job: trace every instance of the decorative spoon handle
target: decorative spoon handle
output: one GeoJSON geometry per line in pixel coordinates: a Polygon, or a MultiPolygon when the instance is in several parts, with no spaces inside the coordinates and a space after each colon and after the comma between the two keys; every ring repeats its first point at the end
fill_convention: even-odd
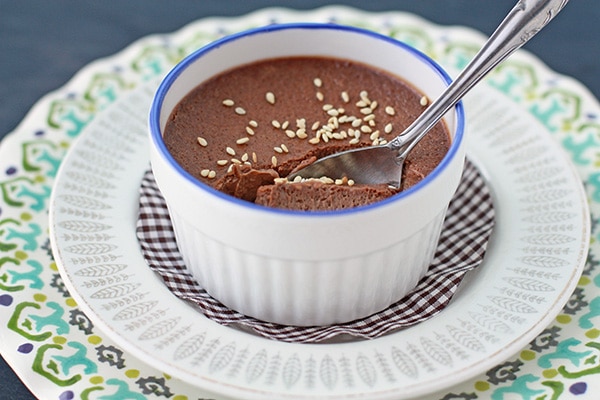
{"type": "Polygon", "coordinates": [[[568,0],[520,0],[509,13],[477,54],[459,75],[437,99],[399,136],[389,142],[387,146],[396,151],[402,161],[419,141],[466,93],[495,67],[523,45],[552,20],[555,15],[567,4],[568,0]]]}

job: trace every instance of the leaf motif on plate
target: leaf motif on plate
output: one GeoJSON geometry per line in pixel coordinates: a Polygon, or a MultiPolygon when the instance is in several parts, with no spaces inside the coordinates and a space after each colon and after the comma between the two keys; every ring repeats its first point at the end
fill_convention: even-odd
{"type": "Polygon", "coordinates": [[[549,292],[555,290],[554,287],[544,282],[529,278],[523,277],[505,277],[503,279],[513,286],[525,290],[530,291],[545,292],[549,292]]]}
{"type": "Polygon", "coordinates": [[[359,354],[356,360],[356,369],[359,376],[363,381],[366,384],[371,387],[375,385],[377,377],[375,368],[371,362],[367,357],[362,354],[359,354]]]}
{"type": "Polygon", "coordinates": [[[521,301],[505,297],[499,296],[489,296],[489,299],[495,304],[500,307],[504,309],[512,312],[523,313],[535,313],[536,309],[528,304],[521,301]]]}
{"type": "Polygon", "coordinates": [[[112,208],[107,204],[96,199],[84,196],[76,195],[60,195],[59,199],[72,206],[89,210],[104,210],[112,208]]]}
{"type": "Polygon", "coordinates": [[[563,222],[570,219],[574,218],[576,215],[572,213],[561,211],[554,211],[551,212],[536,214],[524,217],[523,220],[527,222],[539,224],[551,224],[563,222]]]}
{"type": "Polygon", "coordinates": [[[158,303],[158,301],[147,301],[145,302],[137,303],[129,306],[122,310],[117,313],[113,318],[115,320],[120,321],[133,319],[141,316],[145,314],[155,307],[158,303]]]}
{"type": "Polygon", "coordinates": [[[85,277],[103,277],[112,275],[117,273],[127,268],[127,264],[101,264],[82,268],[76,271],[74,275],[85,277]]]}
{"type": "Polygon", "coordinates": [[[174,360],[179,361],[191,356],[197,352],[201,347],[204,341],[205,337],[205,333],[197,334],[187,339],[182,343],[178,346],[174,353],[174,360]]]}
{"type": "Polygon", "coordinates": [[[526,264],[538,267],[551,268],[555,268],[567,266],[570,263],[560,258],[549,256],[535,255],[530,256],[525,256],[521,258],[521,261],[526,264]]]}
{"type": "Polygon", "coordinates": [[[301,375],[302,368],[300,360],[297,354],[296,353],[285,362],[282,372],[282,377],[284,385],[289,389],[297,382],[301,375]]]}
{"type": "Polygon", "coordinates": [[[473,351],[481,352],[485,352],[485,346],[475,337],[465,330],[454,327],[455,326],[448,325],[446,327],[450,335],[456,342],[469,349],[473,351]]]}
{"type": "Polygon", "coordinates": [[[115,245],[104,243],[83,243],[75,245],[67,246],[64,249],[64,250],[71,253],[82,255],[97,255],[109,253],[117,248],[115,245]]]}
{"type": "Polygon", "coordinates": [[[98,222],[81,220],[69,220],[65,221],[62,221],[58,223],[60,227],[67,230],[85,233],[93,233],[103,231],[112,228],[112,226],[98,222]]]}
{"type": "Polygon", "coordinates": [[[248,382],[253,382],[260,378],[260,377],[266,369],[268,356],[266,350],[262,349],[252,357],[248,363],[246,370],[246,378],[248,382]]]}
{"type": "Polygon", "coordinates": [[[70,179],[81,184],[94,188],[99,189],[111,189],[115,188],[115,185],[95,175],[87,174],[82,173],[78,171],[69,170],[65,173],[70,179]]]}
{"type": "Polygon", "coordinates": [[[329,355],[325,355],[325,357],[321,360],[320,369],[320,374],[321,380],[326,387],[331,390],[336,386],[338,377],[338,372],[337,367],[335,362],[329,355]]]}
{"type": "Polygon", "coordinates": [[[411,357],[402,351],[395,347],[392,347],[391,352],[392,359],[399,370],[405,375],[410,378],[415,379],[418,377],[418,369],[416,364],[411,357]]]}
{"type": "MultiPolygon", "coordinates": [[[[510,156],[507,160],[507,165],[514,165],[528,163],[541,156],[547,152],[547,146],[543,145],[533,145],[527,142],[537,141],[536,138],[530,138],[524,141],[512,141],[509,147],[505,149],[505,153],[510,156]]],[[[535,178],[532,176],[527,178],[523,177],[521,178],[538,180],[544,178],[535,178]]],[[[521,182],[527,182],[530,180],[524,180],[521,182]]],[[[535,175],[537,171],[531,174],[535,175]]],[[[539,171],[543,171],[540,167],[539,171]]]]}
{"type": "MultiPolygon", "coordinates": [[[[561,168],[553,167],[546,168],[534,168],[532,171],[522,175],[516,179],[516,182],[523,183],[536,183],[542,180],[549,179],[556,177],[564,172],[561,168]]],[[[543,151],[547,150],[544,147],[543,151]]]]}
{"type": "Polygon", "coordinates": [[[122,284],[118,284],[99,290],[91,295],[90,297],[96,299],[112,299],[124,296],[136,290],[141,284],[139,283],[124,283],[122,284]]]}
{"type": "Polygon", "coordinates": [[[139,340],[152,340],[164,335],[173,330],[174,327],[178,324],[182,317],[174,317],[164,320],[160,321],[155,324],[151,326],[138,337],[139,340]]]}
{"type": "Polygon", "coordinates": [[[123,167],[117,162],[113,159],[101,156],[98,152],[82,150],[84,149],[80,148],[74,150],[74,154],[75,154],[87,163],[91,163],[97,167],[100,167],[105,170],[123,170],[123,167]]]}
{"type": "Polygon", "coordinates": [[[573,237],[568,235],[558,234],[552,234],[540,234],[523,237],[522,240],[528,243],[536,245],[560,245],[572,242],[576,239],[573,237]]]}
{"type": "Polygon", "coordinates": [[[497,319],[494,317],[487,314],[472,312],[468,313],[474,321],[481,326],[493,332],[505,334],[509,334],[513,332],[511,328],[507,324],[502,321],[497,319]]]}
{"type": "Polygon", "coordinates": [[[440,364],[444,366],[453,366],[453,361],[451,355],[441,346],[433,341],[423,336],[420,341],[423,348],[428,355],[434,360],[440,364]]]}
{"type": "Polygon", "coordinates": [[[560,189],[554,189],[552,190],[548,190],[542,191],[535,193],[533,193],[521,199],[523,202],[532,203],[547,203],[558,200],[570,194],[572,190],[560,189]]]}
{"type": "Polygon", "coordinates": [[[209,367],[209,371],[212,373],[218,372],[227,366],[232,360],[234,356],[236,351],[236,347],[235,342],[232,342],[227,345],[220,348],[214,355],[211,360],[209,367]]]}

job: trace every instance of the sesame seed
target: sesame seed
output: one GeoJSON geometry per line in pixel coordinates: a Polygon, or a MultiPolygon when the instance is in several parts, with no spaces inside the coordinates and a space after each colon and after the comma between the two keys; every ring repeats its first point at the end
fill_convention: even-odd
{"type": "Polygon", "coordinates": [[[370,135],[370,140],[375,141],[373,140],[378,139],[380,134],[378,130],[374,132],[370,135]]]}
{"type": "Polygon", "coordinates": [[[236,139],[236,143],[242,145],[240,144],[245,144],[249,142],[250,140],[250,138],[246,137],[242,137],[244,138],[241,138],[237,140],[236,139]]]}
{"type": "Polygon", "coordinates": [[[340,140],[344,139],[343,135],[340,133],[336,133],[338,132],[334,133],[333,132],[332,137],[333,139],[340,140]]]}
{"type": "Polygon", "coordinates": [[[280,146],[282,150],[286,153],[289,153],[289,150],[285,144],[281,144],[281,146],[280,146]]]}
{"type": "Polygon", "coordinates": [[[426,96],[422,96],[424,97],[421,97],[420,101],[420,105],[422,106],[426,106],[429,102],[428,98],[426,96]]]}
{"type": "Polygon", "coordinates": [[[246,114],[246,110],[244,108],[240,107],[236,107],[235,109],[235,113],[239,115],[244,115],[246,114]]]}
{"type": "Polygon", "coordinates": [[[387,106],[386,108],[385,106],[385,111],[388,115],[392,116],[395,115],[395,109],[393,107],[389,106],[387,106]]]}
{"type": "Polygon", "coordinates": [[[227,170],[228,174],[229,173],[233,170],[233,164],[230,164],[227,170]]]}
{"type": "Polygon", "coordinates": [[[230,147],[227,147],[226,150],[227,154],[228,154],[232,156],[236,155],[236,153],[234,149],[230,147]]]}
{"type": "Polygon", "coordinates": [[[277,158],[276,156],[272,156],[271,161],[273,167],[276,167],[277,165],[277,158]]]}
{"type": "Polygon", "coordinates": [[[353,186],[355,183],[355,181],[351,179],[349,179],[347,183],[349,187],[350,186],[353,186]]]}
{"type": "Polygon", "coordinates": [[[210,170],[208,169],[203,169],[202,171],[201,169],[200,175],[203,177],[208,177],[208,176],[210,172],[210,170]]]}
{"type": "Polygon", "coordinates": [[[320,140],[318,137],[314,137],[308,140],[310,141],[307,141],[311,144],[317,144],[321,141],[320,140]]]}
{"type": "Polygon", "coordinates": [[[334,185],[341,185],[345,182],[341,179],[336,179],[334,183],[336,184],[334,185]]]}
{"type": "Polygon", "coordinates": [[[316,91],[316,96],[317,100],[322,101],[324,100],[324,96],[322,92],[318,91],[317,93],[316,91]]]}
{"type": "Polygon", "coordinates": [[[249,158],[248,154],[246,153],[244,153],[241,158],[242,163],[243,162],[247,162],[249,158]]]}
{"type": "Polygon", "coordinates": [[[275,95],[271,92],[267,92],[265,96],[267,102],[269,102],[271,104],[275,104],[275,95]]]}
{"type": "Polygon", "coordinates": [[[352,121],[352,127],[356,128],[360,126],[361,126],[362,122],[362,120],[360,119],[354,119],[356,120],[352,121]]]}
{"type": "Polygon", "coordinates": [[[372,103],[368,97],[368,92],[366,90],[362,90],[359,95],[361,99],[362,100],[368,104],[372,103]]]}
{"type": "Polygon", "coordinates": [[[378,104],[379,103],[375,100],[376,101],[372,101],[370,105],[370,108],[373,110],[377,108],[378,104]]]}
{"type": "MultiPolygon", "coordinates": [[[[282,184],[287,182],[287,178],[278,177],[280,178],[274,178],[274,183],[282,184]]],[[[297,177],[299,177],[298,175],[297,177]]]]}
{"type": "Polygon", "coordinates": [[[222,104],[229,107],[233,106],[235,104],[233,100],[229,99],[224,99],[226,100],[223,100],[222,104]]]}
{"type": "Polygon", "coordinates": [[[217,161],[217,165],[222,166],[224,166],[228,164],[228,160],[224,159],[222,159],[217,161]]]}
{"type": "Polygon", "coordinates": [[[281,147],[277,146],[275,146],[274,149],[274,151],[280,154],[283,153],[283,149],[281,147]]]}
{"type": "Polygon", "coordinates": [[[276,128],[281,128],[281,126],[280,122],[276,120],[272,120],[271,122],[272,126],[274,126],[276,128]]]}
{"type": "Polygon", "coordinates": [[[197,141],[201,146],[206,147],[208,144],[207,140],[201,137],[197,137],[197,141]]]}
{"type": "Polygon", "coordinates": [[[284,121],[281,125],[281,129],[285,129],[284,130],[288,128],[289,124],[289,121],[284,121]]]}
{"type": "Polygon", "coordinates": [[[388,123],[385,127],[384,129],[385,133],[391,133],[392,129],[393,131],[393,127],[392,123],[388,123]]]}
{"type": "Polygon", "coordinates": [[[319,88],[322,87],[322,80],[318,77],[313,80],[314,85],[319,88]]]}
{"type": "Polygon", "coordinates": [[[360,100],[356,102],[355,105],[360,108],[366,107],[368,105],[365,101],[361,100],[360,100]]]}
{"type": "Polygon", "coordinates": [[[322,108],[324,111],[328,111],[334,108],[335,107],[331,104],[324,104],[322,107],[322,108]]]}
{"type": "Polygon", "coordinates": [[[298,137],[300,139],[304,139],[308,137],[308,136],[305,129],[301,128],[296,133],[296,137],[298,137]]]}
{"type": "Polygon", "coordinates": [[[305,128],[306,126],[306,120],[303,118],[296,120],[296,126],[299,128],[305,128]]]}
{"type": "Polygon", "coordinates": [[[372,113],[372,109],[369,107],[363,107],[365,108],[361,108],[360,111],[362,114],[367,115],[372,113]]]}
{"type": "Polygon", "coordinates": [[[361,132],[366,133],[371,133],[372,131],[372,129],[367,125],[362,125],[360,128],[361,132]]]}
{"type": "Polygon", "coordinates": [[[208,173],[207,177],[210,179],[214,179],[216,176],[216,172],[213,170],[212,170],[208,173]]]}
{"type": "Polygon", "coordinates": [[[365,121],[370,121],[375,119],[376,118],[375,114],[370,114],[366,116],[362,119],[365,121]]]}
{"type": "Polygon", "coordinates": [[[295,177],[293,181],[294,183],[298,183],[303,181],[304,179],[300,176],[299,175],[295,177]]]}
{"type": "Polygon", "coordinates": [[[311,129],[312,130],[314,131],[318,129],[320,125],[320,123],[321,122],[317,121],[312,124],[311,129]]]}
{"type": "Polygon", "coordinates": [[[334,109],[331,109],[327,111],[327,114],[331,116],[338,116],[339,114],[338,110],[334,109]]]}
{"type": "Polygon", "coordinates": [[[257,121],[253,120],[250,120],[249,123],[250,126],[254,128],[257,128],[258,126],[258,125],[257,121]]]}
{"type": "Polygon", "coordinates": [[[376,123],[374,119],[370,119],[368,122],[369,126],[374,127],[375,127],[376,123]]]}
{"type": "Polygon", "coordinates": [[[247,133],[247,134],[252,135],[256,134],[255,133],[255,131],[249,126],[248,125],[245,129],[247,133]]]}
{"type": "Polygon", "coordinates": [[[321,181],[326,184],[333,184],[334,182],[335,181],[331,178],[324,176],[320,178],[321,181]]]}
{"type": "Polygon", "coordinates": [[[359,138],[355,138],[357,137],[354,138],[349,141],[349,144],[358,144],[359,142],[359,138]]]}
{"type": "Polygon", "coordinates": [[[253,152],[252,155],[252,159],[254,163],[257,163],[258,159],[257,161],[257,156],[255,152],[253,152]]]}
{"type": "Polygon", "coordinates": [[[239,159],[235,158],[232,158],[231,161],[233,164],[240,164],[242,163],[239,159]]]}
{"type": "Polygon", "coordinates": [[[289,129],[285,131],[286,135],[290,138],[292,138],[296,137],[296,132],[292,130],[289,130],[289,129]]]}
{"type": "Polygon", "coordinates": [[[342,91],[344,92],[341,92],[341,97],[344,102],[347,103],[350,101],[349,95],[346,91],[342,91]]]}

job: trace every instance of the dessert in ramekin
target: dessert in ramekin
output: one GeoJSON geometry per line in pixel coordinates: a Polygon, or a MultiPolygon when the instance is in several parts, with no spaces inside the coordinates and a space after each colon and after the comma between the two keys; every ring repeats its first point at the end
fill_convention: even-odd
{"type": "MultiPolygon", "coordinates": [[[[462,107],[458,105],[443,118],[450,136],[449,147],[437,164],[424,178],[409,188],[373,203],[345,209],[321,211],[298,211],[262,206],[230,195],[195,177],[178,162],[165,143],[163,133],[174,109],[197,86],[234,68],[271,59],[325,57],[358,63],[400,78],[414,87],[426,98],[435,99],[451,80],[440,67],[425,55],[398,41],[366,30],[330,24],[289,24],[267,26],[226,37],[200,49],[179,63],[163,80],[155,96],[150,113],[151,159],[153,174],[168,206],[179,249],[190,271],[209,294],[227,306],[244,314],[275,323],[295,325],[321,325],[345,322],[370,315],[399,300],[417,285],[432,260],[448,204],[460,181],[465,154],[463,137],[464,119],[462,107]]],[[[251,164],[251,152],[245,152],[245,161],[232,145],[230,157],[214,167],[201,168],[202,175],[214,177],[219,166],[231,170],[233,162],[251,164]]],[[[200,148],[207,145],[200,121],[198,136],[200,148]]],[[[246,115],[251,105],[239,109],[238,115],[246,115]]],[[[223,107],[231,107],[233,100],[226,96],[223,107]]],[[[277,151],[282,148],[280,142],[269,144],[277,151]]],[[[245,146],[249,140],[243,139],[238,145],[245,146]]],[[[202,163],[202,151],[197,162],[202,163]]]]}

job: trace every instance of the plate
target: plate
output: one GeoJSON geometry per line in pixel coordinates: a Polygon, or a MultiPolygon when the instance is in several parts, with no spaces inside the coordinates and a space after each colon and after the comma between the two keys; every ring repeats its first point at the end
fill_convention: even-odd
{"type": "Polygon", "coordinates": [[[65,88],[40,101],[20,127],[2,143],[0,185],[3,195],[0,218],[0,240],[6,255],[1,266],[0,316],[6,329],[0,331],[2,353],[33,390],[46,398],[73,395],[131,393],[193,399],[209,392],[240,398],[295,398],[310,397],[399,398],[430,394],[438,398],[464,392],[490,398],[523,389],[547,398],[563,390],[584,392],[596,383],[599,332],[594,326],[600,279],[593,277],[598,243],[592,240],[591,256],[582,276],[589,240],[588,196],[593,215],[600,203],[600,185],[594,163],[600,144],[597,138],[599,108],[595,99],[578,83],[554,73],[525,52],[518,52],[467,99],[469,154],[491,185],[497,210],[497,225],[483,266],[464,283],[452,303],[436,317],[415,327],[374,340],[308,345],[274,342],[211,322],[172,295],[145,266],[134,235],[137,188],[147,164],[145,113],[156,81],[183,55],[223,34],[275,21],[331,21],[361,26],[395,36],[423,50],[450,69],[460,69],[483,41],[483,37],[470,29],[438,27],[412,15],[400,13],[371,14],[347,8],[331,7],[303,13],[274,8],[240,18],[200,20],[173,34],[144,38],[116,56],[85,68],[65,88]],[[56,267],[49,251],[47,228],[51,229],[56,267]],[[53,184],[51,222],[47,219],[50,190],[53,184]]]}
{"type": "Polygon", "coordinates": [[[467,101],[468,155],[488,179],[498,212],[495,231],[483,265],[448,308],[436,317],[411,328],[368,341],[314,345],[279,343],[215,324],[172,295],[145,264],[135,233],[140,181],[149,164],[146,117],[156,85],[155,81],[130,93],[95,118],[65,158],[55,184],[50,206],[50,235],[55,258],[67,287],[85,313],[120,345],[148,363],[201,388],[225,395],[248,398],[307,398],[317,396],[362,398],[366,399],[412,397],[439,390],[478,374],[516,353],[548,325],[570,297],[583,270],[589,243],[589,213],[581,182],[564,153],[535,118],[492,89],[484,87],[467,101]]]}

